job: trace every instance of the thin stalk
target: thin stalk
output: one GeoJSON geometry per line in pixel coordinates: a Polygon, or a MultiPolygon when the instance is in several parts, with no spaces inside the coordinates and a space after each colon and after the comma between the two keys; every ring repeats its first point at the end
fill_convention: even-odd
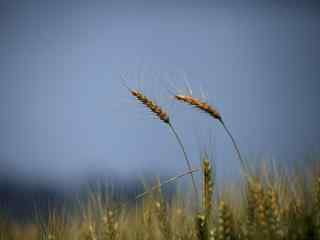
{"type": "Polygon", "coordinates": [[[192,179],[193,189],[194,187],[195,197],[197,201],[198,199],[198,193],[196,183],[192,171],[191,173],[192,169],[191,164],[190,160],[189,160],[183,144],[181,140],[181,139],[171,123],[169,123],[170,128],[172,131],[179,144],[181,148],[185,159],[187,164],[188,169],[190,173],[192,179]]]}
{"type": "Polygon", "coordinates": [[[192,174],[195,172],[200,171],[200,169],[193,169],[190,171],[188,171],[179,175],[172,177],[161,183],[157,184],[157,185],[152,187],[149,191],[146,191],[138,195],[137,195],[135,199],[137,200],[154,191],[160,188],[165,185],[170,183],[178,179],[179,178],[183,177],[187,175],[192,174]]]}
{"type": "MultiPolygon", "coordinates": [[[[168,179],[162,182],[160,182],[156,185],[152,187],[151,188],[151,189],[136,195],[134,199],[136,204],[136,215],[137,217],[138,208],[137,201],[145,196],[150,194],[154,191],[161,188],[161,187],[177,180],[179,180],[178,179],[190,174],[190,175],[196,172],[200,171],[200,169],[191,169],[191,170],[175,176],[168,179]]],[[[115,209],[120,209],[131,202],[131,200],[128,200],[124,202],[123,201],[122,205],[115,209]]]]}
{"type": "Polygon", "coordinates": [[[245,171],[245,163],[241,155],[240,151],[236,142],[233,136],[227,127],[222,119],[219,119],[220,122],[230,138],[237,153],[237,155],[240,161],[241,165],[242,171],[245,171]]]}

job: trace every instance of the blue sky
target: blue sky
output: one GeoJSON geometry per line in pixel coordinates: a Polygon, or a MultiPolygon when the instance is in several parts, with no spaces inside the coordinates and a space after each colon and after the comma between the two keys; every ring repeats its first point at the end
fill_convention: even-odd
{"type": "Polygon", "coordinates": [[[169,92],[184,88],[188,81],[197,96],[205,91],[209,102],[218,108],[238,142],[243,153],[249,159],[274,159],[278,161],[288,161],[302,157],[307,153],[317,150],[320,137],[319,93],[319,7],[310,1],[306,3],[263,1],[253,4],[247,1],[242,4],[218,1],[157,1],[2,1],[0,18],[0,168],[3,174],[24,176],[45,181],[62,182],[77,182],[89,175],[117,173],[123,176],[140,176],[146,172],[156,175],[177,173],[183,171],[186,167],[180,150],[168,128],[145,111],[144,107],[137,105],[121,83],[121,75],[125,75],[126,83],[133,87],[141,86],[150,97],[154,98],[170,112],[172,120],[182,137],[194,165],[198,165],[201,149],[208,148],[216,160],[219,174],[228,176],[238,172],[239,165],[230,141],[220,126],[204,115],[173,102],[169,97],[169,92]]]}

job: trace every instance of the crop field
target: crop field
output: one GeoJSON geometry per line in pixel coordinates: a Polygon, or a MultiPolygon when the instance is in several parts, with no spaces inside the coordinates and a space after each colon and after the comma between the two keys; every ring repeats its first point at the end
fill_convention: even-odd
{"type": "MultiPolygon", "coordinates": [[[[215,167],[214,162],[207,154],[203,154],[201,159],[202,165],[197,168],[193,168],[185,149],[183,142],[171,121],[169,113],[140,91],[127,88],[133,97],[156,116],[162,123],[167,125],[169,130],[176,139],[186,165],[187,171],[164,181],[158,181],[156,185],[145,187],[145,191],[138,195],[133,199],[119,201],[107,200],[98,192],[92,193],[87,201],[83,203],[77,211],[52,211],[44,217],[35,215],[34,219],[25,223],[17,223],[4,215],[0,217],[0,240],[44,239],[51,240],[100,240],[137,239],[207,240],[266,239],[298,239],[320,239],[320,175],[318,159],[314,158],[296,166],[287,166],[260,162],[258,166],[243,158],[234,136],[226,125],[220,113],[206,102],[193,96],[189,93],[185,95],[178,94],[173,97],[177,101],[189,105],[197,110],[205,113],[216,124],[220,124],[228,135],[240,162],[241,180],[235,182],[229,181],[217,188],[215,167]],[[191,184],[189,190],[185,193],[181,191],[168,195],[165,190],[169,184],[173,185],[181,178],[191,178],[191,184]]],[[[190,109],[190,114],[198,114],[194,110],[190,109]]]]}

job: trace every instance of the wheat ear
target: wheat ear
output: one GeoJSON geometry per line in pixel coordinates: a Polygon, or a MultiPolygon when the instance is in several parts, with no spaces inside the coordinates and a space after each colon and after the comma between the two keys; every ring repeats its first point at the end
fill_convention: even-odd
{"type": "Polygon", "coordinates": [[[212,177],[212,169],[210,163],[208,159],[204,159],[203,162],[203,193],[202,191],[203,196],[202,199],[203,203],[203,207],[205,211],[206,219],[208,221],[211,219],[212,215],[213,201],[212,197],[213,195],[214,183],[212,177]]]}
{"type": "Polygon", "coordinates": [[[316,184],[315,191],[315,206],[316,210],[320,215],[320,176],[316,178],[316,182],[315,186],[316,184]]]}
{"type": "Polygon", "coordinates": [[[106,240],[107,239],[114,240],[118,238],[119,232],[119,224],[116,220],[113,211],[109,210],[105,216],[103,216],[102,221],[104,225],[104,229],[103,234],[106,240]]]}
{"type": "Polygon", "coordinates": [[[242,157],[238,146],[233,136],[222,119],[221,115],[218,110],[211,106],[207,103],[199,99],[189,95],[174,95],[175,99],[179,101],[183,102],[195,107],[200,110],[205,112],[215,119],[216,119],[220,122],[230,138],[236,151],[241,164],[243,169],[245,168],[245,164],[242,157]]]}
{"type": "Polygon", "coordinates": [[[153,112],[160,120],[167,124],[173,133],[181,148],[185,159],[187,164],[188,169],[190,173],[194,190],[196,199],[197,199],[198,195],[198,193],[195,181],[192,170],[191,163],[188,157],[181,139],[170,121],[169,114],[165,111],[158,105],[157,104],[142,93],[140,91],[127,88],[133,96],[140,102],[153,112]]]}
{"type": "Polygon", "coordinates": [[[279,200],[278,195],[274,188],[270,187],[266,193],[266,206],[268,223],[268,227],[269,235],[273,238],[277,239],[281,238],[282,232],[280,225],[281,223],[281,210],[279,204],[279,200]]]}
{"type": "Polygon", "coordinates": [[[207,225],[206,216],[202,214],[197,214],[196,219],[196,232],[198,240],[208,240],[209,238],[208,226],[207,225]]]}
{"type": "Polygon", "coordinates": [[[166,112],[159,106],[153,101],[137,90],[132,90],[130,89],[131,94],[140,102],[153,112],[160,120],[168,124],[170,124],[170,119],[168,113],[166,112]]]}
{"type": "Polygon", "coordinates": [[[235,239],[236,233],[235,235],[234,228],[233,215],[230,208],[227,206],[225,202],[221,200],[219,205],[219,209],[218,232],[218,239],[235,239]]]}
{"type": "Polygon", "coordinates": [[[320,239],[320,178],[319,175],[316,179],[316,185],[314,193],[315,195],[315,201],[314,205],[315,213],[315,221],[316,233],[319,239],[320,239]]]}

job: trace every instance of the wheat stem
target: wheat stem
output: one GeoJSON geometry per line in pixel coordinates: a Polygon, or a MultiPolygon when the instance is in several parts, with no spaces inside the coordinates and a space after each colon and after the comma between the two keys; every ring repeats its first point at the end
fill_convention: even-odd
{"type": "Polygon", "coordinates": [[[191,171],[192,170],[191,163],[188,157],[184,146],[181,139],[171,123],[169,123],[169,126],[178,142],[180,146],[182,151],[187,164],[188,169],[190,173],[192,180],[193,187],[194,189],[196,201],[198,198],[198,193],[196,183],[193,175],[191,171]]]}
{"type": "Polygon", "coordinates": [[[154,191],[160,188],[165,185],[170,183],[180,178],[193,173],[198,171],[201,169],[193,169],[189,171],[188,171],[176,176],[172,177],[161,183],[159,183],[151,188],[149,191],[146,191],[140,194],[135,197],[135,200],[137,200],[143,197],[148,194],[150,194],[154,191]]]}
{"type": "Polygon", "coordinates": [[[220,122],[227,133],[227,134],[230,138],[237,153],[237,155],[240,161],[242,170],[245,170],[245,163],[242,157],[238,146],[233,136],[222,119],[219,119],[219,123],[220,122]]]}
{"type": "Polygon", "coordinates": [[[215,119],[217,119],[223,126],[225,130],[231,139],[234,147],[235,148],[241,164],[242,171],[246,170],[245,169],[245,165],[239,149],[237,144],[234,138],[222,119],[222,117],[220,113],[213,107],[208,104],[208,103],[189,95],[175,95],[175,99],[195,107],[205,112],[215,119]]]}

